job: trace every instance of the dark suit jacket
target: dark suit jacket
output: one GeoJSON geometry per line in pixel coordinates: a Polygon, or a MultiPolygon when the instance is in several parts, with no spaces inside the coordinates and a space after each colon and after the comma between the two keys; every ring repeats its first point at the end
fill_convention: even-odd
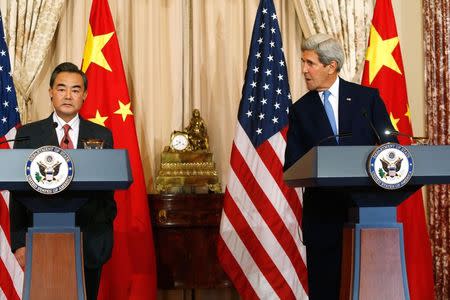
{"type": "MultiPolygon", "coordinates": [[[[386,110],[384,103],[380,97],[378,90],[345,81],[339,78],[339,109],[338,113],[339,125],[339,133],[352,133],[351,137],[339,138],[339,145],[375,145],[378,141],[375,133],[370,124],[369,119],[373,124],[381,138],[381,142],[397,142],[396,137],[388,137],[383,134],[385,130],[393,128],[386,110]]],[[[317,91],[310,91],[294,104],[290,108],[284,169],[286,170],[312,148],[319,145],[338,145],[335,138],[326,138],[334,135],[320,97],[317,91]]],[[[330,243],[334,243],[334,238],[340,238],[340,227],[346,220],[347,210],[350,200],[347,194],[341,190],[317,188],[307,188],[304,194],[303,225],[305,243],[315,241],[323,244],[326,240],[325,236],[332,230],[336,232],[330,235],[330,243]],[[309,228],[312,223],[314,229],[310,233],[309,228]]]]}
{"type": "MultiPolygon", "coordinates": [[[[107,261],[111,255],[113,243],[113,221],[117,213],[116,205],[113,196],[113,192],[107,191],[86,192],[80,195],[89,199],[76,213],[76,223],[80,228],[83,233],[83,241],[84,263],[86,267],[93,268],[97,268],[107,261]]],[[[25,125],[17,130],[16,138],[26,137],[30,139],[19,142],[15,142],[14,149],[32,149],[47,145],[53,145],[58,146],[58,140],[53,121],[52,115],[45,119],[25,125]]],[[[32,224],[32,214],[18,200],[27,193],[15,192],[11,194],[10,210],[11,234],[11,246],[13,251],[21,247],[25,246],[25,234],[27,230],[32,224]]],[[[83,149],[82,140],[93,138],[102,139],[104,142],[104,148],[113,148],[113,139],[110,130],[104,127],[83,119],[80,116],[79,134],[77,148],[83,149]]],[[[80,196],[78,192],[64,191],[54,196],[38,195],[40,197],[58,197],[58,201],[64,201],[64,198],[69,197],[80,196]]]]}
{"type": "MultiPolygon", "coordinates": [[[[369,120],[372,122],[380,136],[382,143],[389,142],[397,142],[396,137],[388,137],[384,135],[384,130],[393,128],[386,110],[384,103],[379,95],[378,90],[349,82],[339,78],[339,109],[338,113],[339,125],[339,133],[351,133],[353,136],[341,138],[338,145],[374,145],[378,142],[376,135],[370,126],[369,120]]],[[[287,135],[287,146],[285,154],[285,160],[284,169],[287,169],[313,147],[318,145],[324,139],[321,145],[337,145],[335,138],[325,139],[328,137],[334,135],[318,92],[316,91],[310,91],[301,98],[301,99],[291,106],[289,116],[289,127],[287,135]]]]}

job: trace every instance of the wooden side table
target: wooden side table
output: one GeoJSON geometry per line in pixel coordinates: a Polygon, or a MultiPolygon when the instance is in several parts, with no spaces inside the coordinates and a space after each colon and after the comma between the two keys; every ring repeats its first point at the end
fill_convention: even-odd
{"type": "Polygon", "coordinates": [[[150,194],[148,198],[152,222],[157,264],[158,289],[188,289],[223,288],[232,286],[231,282],[220,266],[217,257],[216,248],[221,214],[223,203],[223,194],[150,194]]]}

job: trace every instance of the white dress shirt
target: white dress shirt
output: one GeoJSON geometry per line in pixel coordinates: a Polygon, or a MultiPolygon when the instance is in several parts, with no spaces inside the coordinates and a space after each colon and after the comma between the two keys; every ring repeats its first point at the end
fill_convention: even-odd
{"type": "Polygon", "coordinates": [[[58,144],[61,144],[61,142],[64,136],[64,130],[63,125],[68,124],[71,128],[69,131],[69,135],[74,147],[74,149],[77,149],[77,145],[79,133],[79,129],[80,119],[78,114],[71,120],[67,123],[62,119],[54,112],[53,115],[53,119],[58,125],[55,129],[57,134],[58,140],[58,144]]]}

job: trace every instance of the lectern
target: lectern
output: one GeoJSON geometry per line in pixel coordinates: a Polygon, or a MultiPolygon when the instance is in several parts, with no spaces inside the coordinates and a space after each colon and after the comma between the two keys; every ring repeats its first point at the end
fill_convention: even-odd
{"type": "Polygon", "coordinates": [[[407,185],[397,190],[386,190],[376,185],[368,175],[366,169],[367,159],[376,146],[319,146],[312,149],[287,170],[284,174],[284,178],[287,184],[294,187],[329,187],[342,188],[349,192],[352,199],[356,206],[351,212],[351,222],[344,230],[341,287],[340,299],[409,299],[409,294],[405,263],[402,225],[396,221],[396,207],[413,193],[426,184],[442,184],[450,182],[450,146],[410,146],[406,147],[412,155],[414,162],[414,174],[407,185]]]}
{"type": "Polygon", "coordinates": [[[66,150],[73,162],[74,168],[74,176],[72,182],[67,188],[74,196],[68,199],[57,194],[50,196],[42,196],[31,188],[26,180],[25,173],[25,165],[32,150],[26,149],[18,149],[14,150],[0,150],[0,164],[9,167],[0,169],[0,189],[5,189],[19,193],[17,199],[24,203],[33,213],[33,227],[28,229],[27,240],[26,266],[23,299],[85,299],[83,272],[83,261],[80,229],[75,226],[75,212],[87,199],[87,195],[93,191],[104,191],[128,188],[132,181],[127,151],[110,149],[98,150],[66,150]]]}

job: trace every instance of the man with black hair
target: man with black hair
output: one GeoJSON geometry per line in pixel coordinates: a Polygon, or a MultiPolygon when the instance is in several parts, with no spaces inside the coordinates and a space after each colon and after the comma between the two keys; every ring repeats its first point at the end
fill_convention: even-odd
{"type": "MultiPolygon", "coordinates": [[[[112,134],[109,129],[79,117],[79,112],[87,95],[87,89],[88,83],[86,75],[75,65],[69,62],[63,62],[55,68],[50,79],[49,97],[55,111],[48,118],[35,122],[27,124],[17,130],[16,138],[28,137],[14,144],[14,149],[32,149],[47,145],[59,146],[64,149],[72,149],[83,148],[82,141],[90,139],[100,139],[104,141],[105,148],[111,148],[113,144],[112,134]]],[[[87,299],[96,299],[99,285],[102,266],[111,256],[113,244],[113,221],[117,213],[116,204],[113,198],[113,192],[103,191],[90,193],[89,199],[76,213],[76,225],[80,227],[83,237],[84,270],[87,299]]],[[[21,196],[17,192],[11,194],[10,211],[11,248],[20,265],[25,268],[25,235],[28,227],[32,226],[32,213],[21,203],[16,199],[21,196]]],[[[71,198],[72,192],[63,191],[58,196],[71,198]]]]}

